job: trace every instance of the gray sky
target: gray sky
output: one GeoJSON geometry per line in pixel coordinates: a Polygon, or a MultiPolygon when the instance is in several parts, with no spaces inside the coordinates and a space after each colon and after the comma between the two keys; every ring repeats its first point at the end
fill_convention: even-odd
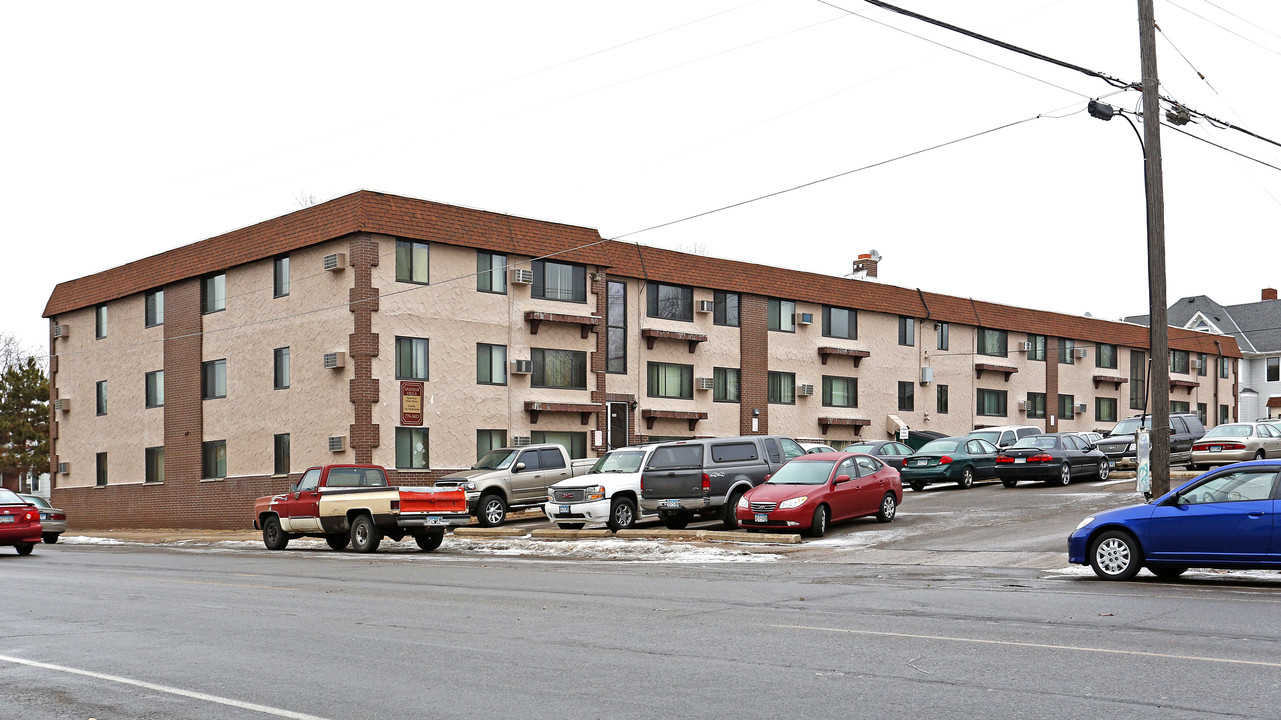
{"type": "MultiPolygon", "coordinates": [[[[300,192],[325,200],[362,188],[593,227],[610,238],[892,159],[1012,123],[1021,124],[733,209],[626,239],[814,272],[845,274],[857,253],[877,249],[884,283],[1037,308],[1114,318],[1147,311],[1142,155],[1134,131],[1120,118],[1105,124],[1084,114],[1086,100],[1118,91],[1103,82],[849,0],[837,3],[855,16],[814,0],[420,2],[14,3],[0,4],[0,66],[5,67],[0,218],[7,234],[0,282],[1,330],[44,349],[48,326],[39,314],[55,284],[295,210],[300,192]]],[[[1169,297],[1204,293],[1225,304],[1255,301],[1262,287],[1277,287],[1281,172],[1163,128],[1169,297]]],[[[1276,77],[1281,69],[1281,4],[1262,0],[1156,0],[1160,76],[1165,93],[1206,113],[1281,141],[1276,77]]],[[[904,7],[1132,82],[1140,79],[1136,3],[1111,0],[900,0],[904,7]]],[[[1201,122],[1184,130],[1280,167],[1281,148],[1201,122]]],[[[1108,101],[1134,111],[1139,94],[1113,94],[1108,101]]]]}

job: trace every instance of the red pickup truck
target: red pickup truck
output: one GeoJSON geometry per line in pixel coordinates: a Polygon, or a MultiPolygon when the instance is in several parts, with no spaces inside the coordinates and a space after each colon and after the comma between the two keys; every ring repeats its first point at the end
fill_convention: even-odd
{"type": "Polygon", "coordinates": [[[389,487],[383,467],[368,465],[326,465],[309,468],[287,494],[261,497],[255,501],[254,528],[261,529],[265,546],[271,550],[283,550],[291,539],[302,537],[323,537],[332,549],[341,550],[350,544],[354,550],[366,553],[376,551],[383,537],[398,541],[412,536],[423,551],[432,551],[442,543],[446,527],[465,524],[470,520],[465,492],[458,487],[389,487]]]}

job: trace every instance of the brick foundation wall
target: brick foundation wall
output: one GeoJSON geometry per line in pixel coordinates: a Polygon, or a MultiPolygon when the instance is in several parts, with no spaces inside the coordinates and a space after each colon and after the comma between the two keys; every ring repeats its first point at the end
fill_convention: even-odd
{"type": "Polygon", "coordinates": [[[54,491],[53,504],[67,511],[69,530],[139,528],[220,529],[252,529],[254,500],[261,496],[283,493],[301,474],[293,474],[287,478],[266,476],[232,477],[217,480],[177,483],[168,477],[168,450],[166,450],[166,478],[163,484],[127,484],[59,489],[54,491]]]}
{"type": "Polygon", "coordinates": [[[753,410],[759,410],[757,434],[767,434],[769,430],[768,381],[768,336],[767,323],[768,301],[765,297],[745,294],[740,297],[739,319],[740,324],[740,434],[752,434],[753,410]]]}

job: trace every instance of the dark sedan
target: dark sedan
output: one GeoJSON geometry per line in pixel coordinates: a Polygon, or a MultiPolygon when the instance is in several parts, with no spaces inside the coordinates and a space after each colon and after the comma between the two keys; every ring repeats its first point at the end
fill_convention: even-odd
{"type": "Polygon", "coordinates": [[[996,447],[986,440],[967,437],[953,437],[931,441],[920,448],[916,453],[905,460],[901,476],[904,485],[908,485],[915,491],[921,491],[927,484],[953,482],[963,489],[971,487],[975,480],[995,478],[995,467],[996,447]]]}
{"type": "Polygon", "coordinates": [[[1110,466],[1106,455],[1074,433],[1056,433],[1031,436],[1020,439],[1012,446],[1001,451],[995,460],[997,476],[1007,488],[1014,488],[1019,481],[1041,481],[1047,484],[1065,486],[1074,478],[1106,480],[1109,476],[1110,466]]]}
{"type": "Polygon", "coordinates": [[[862,453],[872,455],[884,463],[900,471],[903,467],[904,460],[914,452],[909,446],[900,442],[885,440],[862,442],[849,445],[844,448],[842,452],[862,453]]]}

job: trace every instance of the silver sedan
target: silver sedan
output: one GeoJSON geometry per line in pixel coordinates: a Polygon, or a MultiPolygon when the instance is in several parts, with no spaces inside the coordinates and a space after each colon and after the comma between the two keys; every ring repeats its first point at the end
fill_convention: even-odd
{"type": "Polygon", "coordinates": [[[1245,422],[1219,425],[1211,429],[1193,445],[1191,455],[1191,467],[1195,470],[1207,469],[1211,466],[1253,460],[1281,457],[1281,430],[1266,422],[1245,422]]]}
{"type": "Polygon", "coordinates": [[[67,528],[67,516],[63,510],[52,507],[48,501],[41,496],[25,494],[20,494],[20,498],[39,509],[42,528],[42,538],[45,544],[55,544],[58,538],[67,528]]]}

